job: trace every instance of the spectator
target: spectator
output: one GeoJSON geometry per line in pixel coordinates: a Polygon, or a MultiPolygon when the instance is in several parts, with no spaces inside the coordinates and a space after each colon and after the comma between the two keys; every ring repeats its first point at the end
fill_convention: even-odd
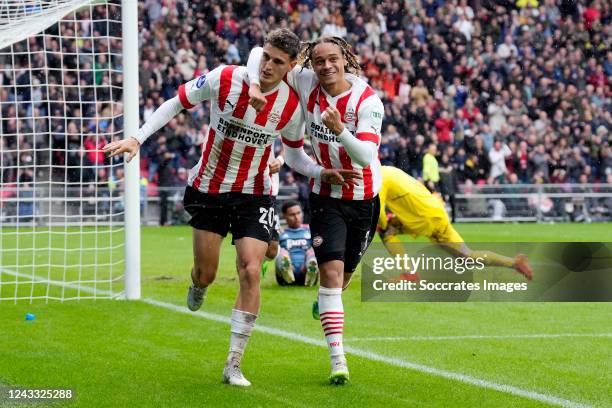
{"type": "Polygon", "coordinates": [[[511,112],[509,108],[505,105],[501,96],[502,95],[496,95],[493,103],[489,104],[487,111],[489,118],[489,125],[493,133],[497,133],[501,128],[501,127],[507,123],[507,117],[511,112]]]}
{"type": "Polygon", "coordinates": [[[506,35],[504,38],[504,42],[498,46],[496,53],[500,58],[505,59],[518,56],[518,49],[514,43],[513,44],[513,39],[511,35],[506,35]]]}
{"type": "Polygon", "coordinates": [[[543,183],[549,180],[549,173],[548,160],[549,156],[546,152],[544,144],[539,144],[534,152],[533,151],[530,158],[533,168],[533,172],[543,179],[543,183]]]}
{"type": "Polygon", "coordinates": [[[454,125],[454,121],[451,119],[449,117],[448,111],[442,110],[439,118],[435,121],[434,125],[436,129],[437,139],[442,144],[447,144],[452,142],[452,135],[451,131],[454,125]]]}
{"type": "Polygon", "coordinates": [[[491,164],[491,167],[489,179],[489,184],[501,184],[505,182],[507,172],[506,163],[506,158],[510,156],[511,154],[510,148],[506,144],[502,144],[501,140],[496,140],[493,147],[489,152],[489,160],[491,164]]]}
{"type": "Polygon", "coordinates": [[[168,199],[171,195],[171,191],[167,189],[171,187],[176,187],[175,174],[171,163],[176,157],[175,153],[169,151],[166,144],[162,144],[158,149],[159,159],[158,158],[160,176],[158,181],[159,189],[160,214],[159,225],[164,226],[168,225],[168,199]]]}
{"type": "Polygon", "coordinates": [[[456,204],[455,195],[457,191],[458,185],[457,175],[453,165],[450,161],[448,154],[443,154],[441,159],[440,172],[440,192],[443,198],[451,207],[451,220],[454,224],[456,216],[456,204]]]}

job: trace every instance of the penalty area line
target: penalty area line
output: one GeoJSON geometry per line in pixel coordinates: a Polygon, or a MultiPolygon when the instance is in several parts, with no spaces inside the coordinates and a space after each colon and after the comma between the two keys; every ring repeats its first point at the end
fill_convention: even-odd
{"type": "MultiPolygon", "coordinates": [[[[383,363],[394,366],[408,369],[447,379],[464,383],[482,388],[490,389],[504,393],[557,406],[572,408],[583,408],[592,407],[591,405],[580,403],[551,395],[523,389],[514,386],[492,382],[456,372],[436,368],[380,354],[363,349],[350,346],[345,346],[345,352],[369,360],[383,363]]],[[[177,312],[226,324],[230,324],[230,318],[225,316],[203,311],[191,312],[185,307],[144,297],[143,302],[177,312]]],[[[326,342],[296,333],[262,325],[256,325],[254,330],[264,333],[284,338],[293,341],[321,347],[327,347],[326,342]]]]}

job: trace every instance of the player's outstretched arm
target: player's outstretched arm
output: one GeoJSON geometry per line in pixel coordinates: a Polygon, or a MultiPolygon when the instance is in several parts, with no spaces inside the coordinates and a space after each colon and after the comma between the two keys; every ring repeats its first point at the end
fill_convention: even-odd
{"type": "Polygon", "coordinates": [[[104,153],[109,153],[111,157],[124,153],[128,154],[127,161],[129,162],[137,153],[140,147],[146,140],[149,137],[165,125],[174,117],[184,109],[188,109],[205,100],[212,98],[218,86],[221,70],[225,67],[221,66],[206,74],[194,79],[180,86],[178,90],[178,95],[164,102],[151,116],[143,125],[136,134],[130,138],[115,142],[110,143],[103,148],[104,153]]]}
{"type": "Polygon", "coordinates": [[[148,137],[164,126],[175,116],[180,112],[183,108],[178,96],[164,102],[153,114],[139,130],[136,135],[119,141],[112,142],[104,146],[103,151],[113,157],[124,153],[128,154],[126,161],[129,162],[137,154],[140,147],[148,137]]]}

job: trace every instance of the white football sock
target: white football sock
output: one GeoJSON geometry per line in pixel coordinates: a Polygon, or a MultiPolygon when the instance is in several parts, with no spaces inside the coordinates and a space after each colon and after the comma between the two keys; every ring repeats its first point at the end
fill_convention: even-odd
{"type": "Polygon", "coordinates": [[[323,329],[332,361],[332,364],[340,357],[344,358],[343,341],[344,313],[341,294],[342,294],[342,288],[330,288],[320,287],[319,292],[319,308],[321,324],[323,329]]]}
{"type": "Polygon", "coordinates": [[[233,309],[231,319],[231,326],[230,349],[228,357],[228,360],[234,360],[234,363],[240,363],[241,359],[254,326],[257,315],[244,311],[233,309]]]}

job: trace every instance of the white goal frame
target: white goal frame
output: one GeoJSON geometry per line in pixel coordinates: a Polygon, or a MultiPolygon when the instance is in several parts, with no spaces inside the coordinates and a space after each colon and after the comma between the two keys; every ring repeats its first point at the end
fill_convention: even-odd
{"type": "MultiPolygon", "coordinates": [[[[124,162],[123,203],[124,242],[123,247],[123,277],[117,276],[118,281],[123,280],[123,289],[108,291],[96,289],[96,281],[83,280],[70,280],[64,275],[64,281],[42,276],[36,273],[36,262],[32,262],[32,273],[24,273],[7,269],[11,262],[4,265],[0,264],[0,274],[4,272],[14,277],[15,281],[3,282],[0,278],[0,291],[3,284],[15,285],[15,301],[28,297],[17,296],[17,287],[23,284],[31,284],[33,294],[35,284],[46,284],[47,296],[29,296],[30,301],[38,298],[65,300],[74,299],[121,298],[133,300],[141,299],[140,202],[140,177],[139,154],[129,163],[124,162]],[[62,296],[53,297],[49,296],[49,286],[62,286],[62,296]],[[76,290],[78,296],[64,298],[64,288],[76,290]],[[94,296],[81,296],[81,293],[90,293],[94,296]]],[[[105,0],[3,0],[0,4],[0,49],[6,48],[40,33],[70,14],[85,6],[92,7],[110,4],[105,0]]],[[[122,48],[119,52],[122,66],[123,82],[123,138],[129,138],[136,134],[139,127],[139,81],[138,4],[137,0],[113,0],[113,4],[121,7],[121,38],[122,48]]],[[[7,232],[7,235],[19,235],[22,222],[18,216],[15,219],[16,233],[7,232]]],[[[82,254],[84,250],[78,243],[76,247],[66,247],[66,251],[78,251],[82,254]]],[[[50,220],[40,220],[40,226],[52,227],[54,223],[50,220]]],[[[25,226],[32,228],[32,234],[36,236],[36,229],[39,225],[35,222],[25,226]]],[[[17,237],[16,249],[7,249],[15,252],[16,258],[21,248],[17,237]]],[[[36,245],[25,250],[35,253],[36,245]]],[[[8,134],[20,136],[20,130],[15,133],[8,134]]],[[[65,220],[64,226],[72,225],[65,220]]],[[[118,249],[119,259],[121,256],[121,248],[118,249]]],[[[9,300],[1,295],[0,300],[9,300]]],[[[0,187],[4,187],[1,177],[0,187]]],[[[21,186],[17,183],[17,193],[21,186]]],[[[95,200],[105,200],[96,196],[95,200]]],[[[7,222],[4,227],[11,228],[7,222]]],[[[64,269],[71,264],[65,263],[64,269]]],[[[44,250],[55,250],[50,247],[44,250]]],[[[16,146],[20,146],[18,138],[16,146]]],[[[0,247],[0,261],[2,256],[0,247]]]]}

